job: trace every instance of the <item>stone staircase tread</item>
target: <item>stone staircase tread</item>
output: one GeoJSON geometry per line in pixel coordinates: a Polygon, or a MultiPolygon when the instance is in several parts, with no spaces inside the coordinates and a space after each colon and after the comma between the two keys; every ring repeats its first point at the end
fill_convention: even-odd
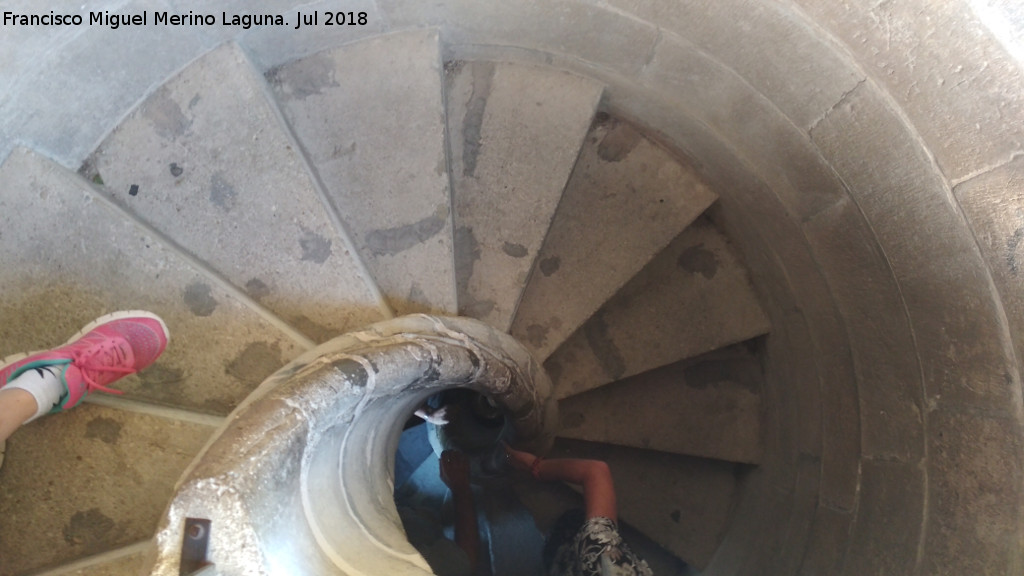
{"type": "Polygon", "coordinates": [[[659,368],[580,395],[561,400],[559,406],[562,428],[558,434],[563,437],[634,447],[685,455],[751,464],[760,462],[763,451],[761,416],[761,367],[757,359],[739,346],[726,350],[659,368]]]}
{"type": "Polygon", "coordinates": [[[557,210],[514,319],[511,333],[531,349],[543,361],[684,229],[718,198],[701,180],[696,171],[645,137],[628,123],[600,113],[592,126],[557,210]]]}
{"type": "Polygon", "coordinates": [[[144,540],[152,535],[178,478],[213,433],[211,427],[85,404],[64,413],[47,416],[24,426],[8,439],[4,465],[0,472],[0,528],[0,574],[20,574],[61,565],[144,540]]]}
{"type": "Polygon", "coordinates": [[[728,526],[739,488],[737,465],[728,463],[638,449],[560,439],[548,457],[594,458],[608,462],[614,478],[620,520],[636,529],[662,547],[698,570],[705,568],[714,554],[728,526]]]}
{"type": "Polygon", "coordinates": [[[281,109],[360,254],[395,313],[430,312],[453,314],[457,312],[449,183],[446,150],[442,77],[438,32],[434,30],[416,30],[373,38],[321,52],[271,70],[266,74],[281,109]]]}
{"type": "Polygon", "coordinates": [[[385,317],[374,291],[327,215],[308,168],[266,94],[266,86],[236,45],[225,44],[200,58],[158,89],[112,132],[83,165],[82,174],[102,184],[109,197],[209,265],[242,290],[317,342],[385,317]]]}
{"type": "Polygon", "coordinates": [[[152,545],[149,540],[127,546],[61,566],[47,571],[34,574],[33,576],[122,576],[128,574],[141,574],[144,569],[149,550],[152,545]]]}
{"type": "Polygon", "coordinates": [[[456,271],[460,314],[485,321],[502,330],[508,330],[519,298],[548,229],[602,94],[603,85],[573,74],[530,65],[482,61],[457,61],[446,63],[446,88],[449,143],[451,154],[452,201],[456,226],[455,239],[456,271]]]}
{"type": "Polygon", "coordinates": [[[225,416],[267,376],[306,349],[303,344],[285,334],[167,246],[111,207],[92,187],[71,172],[30,151],[18,149],[0,167],[0,227],[19,242],[0,242],[0,292],[5,294],[0,310],[5,320],[0,327],[0,346],[4,355],[50,348],[62,344],[82,327],[103,314],[122,309],[145,309],[162,316],[172,333],[168,349],[151,368],[116,383],[126,398],[225,416]]]}
{"type": "Polygon", "coordinates": [[[745,268],[722,233],[703,216],[686,229],[549,357],[544,366],[552,377],[556,397],[565,398],[628,377],[766,334],[771,325],[759,303],[745,268]]]}

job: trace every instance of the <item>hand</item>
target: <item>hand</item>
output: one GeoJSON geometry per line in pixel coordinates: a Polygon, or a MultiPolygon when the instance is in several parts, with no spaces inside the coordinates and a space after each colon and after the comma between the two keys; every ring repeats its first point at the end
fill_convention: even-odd
{"type": "Polygon", "coordinates": [[[445,450],[442,454],[440,460],[440,476],[442,480],[453,492],[470,491],[470,461],[466,454],[457,450],[445,450]]]}
{"type": "Polygon", "coordinates": [[[436,426],[444,426],[450,423],[449,414],[449,406],[443,406],[435,410],[432,410],[424,405],[416,411],[415,415],[421,418],[427,422],[436,426]]]}
{"type": "Polygon", "coordinates": [[[510,463],[515,468],[521,470],[529,471],[537,456],[530,453],[514,449],[506,443],[503,444],[510,463]]]}

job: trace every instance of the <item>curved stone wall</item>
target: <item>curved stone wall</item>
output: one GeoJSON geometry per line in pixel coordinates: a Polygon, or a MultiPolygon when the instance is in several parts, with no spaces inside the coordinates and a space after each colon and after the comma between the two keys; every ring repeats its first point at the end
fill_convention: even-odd
{"type": "MultiPolygon", "coordinates": [[[[75,167],[124,113],[171,73],[222,40],[234,38],[265,68],[334,44],[410,27],[437,26],[451,55],[536,61],[576,71],[607,83],[605,106],[644,125],[699,167],[721,199],[714,216],[743,251],[773,324],[768,350],[766,463],[752,475],[726,541],[707,574],[1020,574],[1024,569],[1024,469],[1020,359],[1024,353],[1024,292],[1018,264],[1024,236],[1024,65],[1019,58],[1024,18],[1010,0],[895,0],[869,3],[840,0],[538,0],[518,3],[475,0],[358,0],[295,6],[368,11],[367,27],[317,29],[302,37],[286,29],[193,28],[5,30],[0,56],[0,157],[16,142],[29,145],[75,167]]],[[[110,10],[209,10],[205,3],[168,0],[107,1],[110,10]]],[[[282,2],[249,2],[250,10],[279,10],[282,2]]]]}

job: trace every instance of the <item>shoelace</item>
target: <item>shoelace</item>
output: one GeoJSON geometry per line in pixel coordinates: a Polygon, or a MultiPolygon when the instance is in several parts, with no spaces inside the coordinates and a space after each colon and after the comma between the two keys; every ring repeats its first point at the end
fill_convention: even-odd
{"type": "Polygon", "coordinates": [[[98,383],[97,380],[102,372],[125,375],[135,373],[136,369],[124,365],[127,361],[125,351],[113,341],[107,340],[73,355],[72,364],[78,368],[86,384],[86,392],[100,391],[112,394],[123,394],[123,391],[113,389],[98,383]]]}

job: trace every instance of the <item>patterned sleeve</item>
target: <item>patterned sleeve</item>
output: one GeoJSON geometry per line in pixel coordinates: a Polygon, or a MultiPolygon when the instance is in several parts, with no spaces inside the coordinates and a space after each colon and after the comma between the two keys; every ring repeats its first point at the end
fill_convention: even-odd
{"type": "Polygon", "coordinates": [[[572,545],[572,550],[565,550],[566,554],[561,555],[558,576],[653,576],[648,564],[633,552],[620,536],[616,524],[610,519],[602,516],[588,519],[578,533],[572,545]]]}

